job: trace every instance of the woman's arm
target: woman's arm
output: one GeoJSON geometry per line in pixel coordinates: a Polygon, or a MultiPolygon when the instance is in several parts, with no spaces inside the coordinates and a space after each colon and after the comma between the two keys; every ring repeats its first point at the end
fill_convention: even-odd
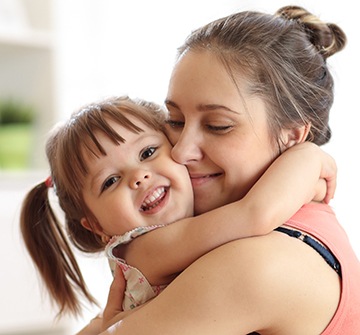
{"type": "Polygon", "coordinates": [[[320,334],[332,318],[337,308],[341,286],[338,275],[314,250],[304,243],[276,231],[264,236],[243,239],[226,244],[208,253],[192,264],[173,281],[163,292],[138,311],[124,319],[113,332],[106,332],[101,335],[154,334],[180,335],[217,334],[227,335],[236,334],[247,334],[254,331],[278,334],[320,334]]]}
{"type": "Polygon", "coordinates": [[[223,244],[236,239],[252,236],[267,234],[286,221],[305,203],[309,202],[316,197],[328,201],[332,198],[335,189],[336,165],[332,157],[325,153],[317,146],[311,143],[302,143],[287,150],[272,164],[244,198],[238,201],[193,218],[188,218],[169,225],[140,237],[127,246],[124,257],[128,263],[139,268],[152,284],[162,284],[170,282],[169,276],[182,271],[195,260],[209,251],[223,244]],[[327,180],[327,188],[324,181],[319,185],[319,178],[327,180]],[[143,257],[144,253],[148,257],[143,257]]]}
{"type": "MultiPolygon", "coordinates": [[[[241,287],[246,276],[237,271],[243,267],[239,266],[229,271],[234,264],[235,258],[238,265],[241,260],[232,252],[222,251],[224,246],[206,255],[188,268],[171,283],[169,287],[140,310],[125,318],[119,315],[118,320],[123,320],[100,335],[117,334],[150,334],[225,334],[234,326],[230,324],[225,326],[232,316],[226,313],[227,309],[234,305],[235,292],[231,288],[235,280],[241,287]],[[217,260],[219,255],[224,255],[226,259],[218,264],[217,260]],[[240,280],[235,279],[238,275],[240,280]]],[[[229,248],[232,244],[226,244],[225,249],[229,248]]],[[[236,302],[236,308],[241,307],[236,302]]],[[[233,328],[230,333],[235,333],[233,328]]],[[[238,312],[239,318],[242,313],[238,312]]],[[[113,322],[117,319],[113,318],[113,322]]],[[[243,332],[235,332],[241,334],[243,332]]]]}
{"type": "Polygon", "coordinates": [[[96,316],[83,328],[78,332],[74,335],[98,335],[104,328],[102,327],[103,323],[103,318],[100,316],[96,316]]]}

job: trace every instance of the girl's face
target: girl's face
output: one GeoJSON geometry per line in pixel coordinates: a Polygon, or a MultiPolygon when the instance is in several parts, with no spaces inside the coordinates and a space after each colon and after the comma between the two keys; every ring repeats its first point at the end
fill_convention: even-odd
{"type": "MultiPolygon", "coordinates": [[[[109,236],[122,234],[136,227],[170,223],[179,219],[193,215],[193,195],[191,185],[186,167],[173,161],[171,157],[171,146],[165,135],[150,128],[130,115],[130,120],[145,131],[137,134],[113,122],[109,123],[126,141],[117,146],[110,139],[100,132],[95,135],[107,153],[98,157],[87,155],[85,159],[90,173],[86,176],[83,196],[86,204],[98,221],[93,228],[100,235],[105,234],[109,236]]],[[[89,222],[84,218],[81,223],[89,229],[89,222]]]]}
{"type": "Polygon", "coordinates": [[[278,153],[272,144],[267,122],[267,114],[264,102],[259,98],[248,94],[246,80],[237,78],[237,87],[221,62],[209,52],[194,52],[190,51],[181,57],[174,68],[170,81],[166,103],[169,113],[169,118],[167,128],[169,138],[173,145],[172,156],[178,162],[187,166],[191,178],[195,200],[195,214],[199,214],[240,199],[245,195],[276,157],[278,153]]]}

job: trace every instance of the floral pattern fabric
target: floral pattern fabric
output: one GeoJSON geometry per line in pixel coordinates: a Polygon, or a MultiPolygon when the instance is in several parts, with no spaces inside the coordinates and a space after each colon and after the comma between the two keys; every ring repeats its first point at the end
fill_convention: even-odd
{"type": "Polygon", "coordinates": [[[110,267],[114,270],[115,263],[119,266],[123,273],[126,280],[126,285],[123,303],[123,311],[132,309],[146,302],[161,293],[161,292],[167,285],[151,285],[141,271],[134,267],[126,263],[124,259],[119,258],[114,255],[114,250],[117,246],[129,243],[137,237],[153,230],[165,226],[163,225],[153,225],[155,226],[138,227],[120,236],[113,236],[106,247],[105,251],[110,263],[110,267]]]}

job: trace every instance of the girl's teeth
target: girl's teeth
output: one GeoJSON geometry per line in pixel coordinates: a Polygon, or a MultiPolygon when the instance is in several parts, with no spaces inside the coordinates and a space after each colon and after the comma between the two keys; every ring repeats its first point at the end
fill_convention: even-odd
{"type": "Polygon", "coordinates": [[[162,186],[162,188],[155,190],[152,195],[145,200],[142,205],[142,207],[146,207],[148,205],[152,203],[161,196],[164,192],[164,188],[162,186]]]}

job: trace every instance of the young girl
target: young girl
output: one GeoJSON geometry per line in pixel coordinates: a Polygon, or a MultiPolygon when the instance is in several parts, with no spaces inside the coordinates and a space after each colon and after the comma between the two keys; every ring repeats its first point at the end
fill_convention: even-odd
{"type": "Polygon", "coordinates": [[[193,218],[193,199],[192,186],[186,167],[173,161],[170,154],[172,148],[163,131],[165,113],[157,105],[124,97],[118,97],[105,100],[85,107],[73,114],[69,121],[55,130],[47,143],[47,155],[50,165],[51,177],[33,188],[24,200],[21,216],[21,229],[27,248],[41,275],[51,296],[59,306],[60,314],[67,312],[78,313],[80,309],[78,290],[91,302],[95,302],[87,288],[69,244],[68,239],[81,251],[92,253],[102,251],[107,246],[107,255],[119,264],[127,281],[127,288],[124,301],[124,309],[132,308],[155,296],[184,269],[202,255],[222,244],[232,240],[254,235],[267,234],[275,228],[273,221],[279,226],[295,213],[302,205],[315,197],[328,202],[333,194],[335,165],[333,160],[316,146],[309,143],[298,145],[281,155],[242,200],[193,218]],[[65,234],[49,202],[48,189],[52,185],[65,215],[66,232],[65,234]],[[318,184],[319,177],[327,180],[327,193],[325,197],[325,184],[318,184]],[[136,249],[129,242],[137,237],[136,249]],[[139,238],[148,231],[154,231],[139,238]]]}

